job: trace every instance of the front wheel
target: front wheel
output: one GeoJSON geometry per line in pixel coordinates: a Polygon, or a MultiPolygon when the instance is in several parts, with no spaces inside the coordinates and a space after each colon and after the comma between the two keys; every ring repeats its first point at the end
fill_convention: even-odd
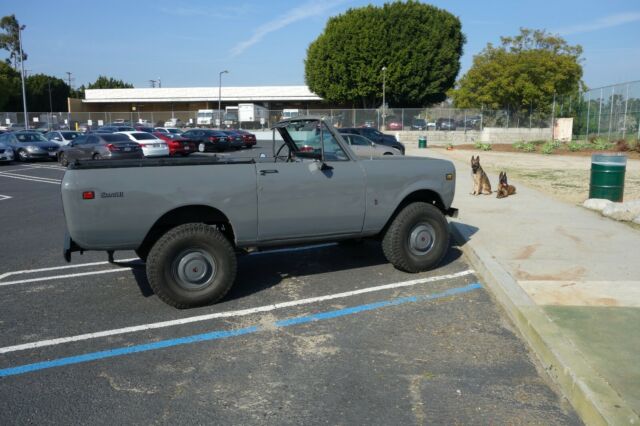
{"type": "Polygon", "coordinates": [[[402,209],[394,219],[384,235],[382,246],[385,257],[397,268],[404,271],[413,273],[432,269],[439,264],[447,252],[450,239],[447,220],[439,209],[433,205],[421,202],[417,202],[408,205],[402,209]]]}
{"type": "Polygon", "coordinates": [[[26,151],[22,149],[20,149],[17,154],[18,154],[18,160],[22,162],[24,162],[28,161],[28,155],[26,151]]]}
{"type": "Polygon", "coordinates": [[[189,223],[173,228],[161,237],[151,249],[146,260],[146,269],[149,283],[157,296],[166,303],[180,309],[212,303],[221,299],[228,291],[235,280],[237,265],[234,249],[225,236],[216,228],[200,223],[189,223]]]}
{"type": "Polygon", "coordinates": [[[69,162],[65,153],[61,153],[59,156],[59,164],[63,167],[67,167],[69,164],[69,162]]]}

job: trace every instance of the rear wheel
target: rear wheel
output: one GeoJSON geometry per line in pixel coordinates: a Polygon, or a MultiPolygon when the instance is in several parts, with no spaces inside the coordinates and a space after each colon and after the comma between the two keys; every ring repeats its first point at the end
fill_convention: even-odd
{"type": "Polygon", "coordinates": [[[102,156],[100,154],[96,153],[97,154],[94,154],[92,158],[94,159],[92,160],[97,160],[102,159],[102,156]]]}
{"type": "Polygon", "coordinates": [[[396,216],[384,235],[382,246],[386,258],[398,269],[409,272],[418,272],[432,269],[439,264],[447,252],[449,245],[449,233],[447,220],[439,209],[433,205],[422,202],[417,202],[408,205],[396,216]]]}
{"type": "Polygon", "coordinates": [[[214,227],[200,223],[189,223],[173,228],[161,237],[153,246],[148,254],[146,267],[149,284],[162,301],[177,308],[184,308],[203,305],[218,301],[227,293],[235,280],[237,265],[235,253],[233,247],[224,235],[214,227]]]}

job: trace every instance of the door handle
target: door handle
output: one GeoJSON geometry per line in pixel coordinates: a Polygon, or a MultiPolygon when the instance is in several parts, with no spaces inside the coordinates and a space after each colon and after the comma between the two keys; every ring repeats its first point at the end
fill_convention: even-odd
{"type": "Polygon", "coordinates": [[[266,170],[261,170],[260,173],[263,176],[267,175],[265,174],[270,174],[279,173],[279,171],[274,169],[270,169],[266,170]]]}

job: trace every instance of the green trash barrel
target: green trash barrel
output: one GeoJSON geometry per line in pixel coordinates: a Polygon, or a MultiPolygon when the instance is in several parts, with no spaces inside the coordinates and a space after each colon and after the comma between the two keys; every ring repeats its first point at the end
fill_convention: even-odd
{"type": "Polygon", "coordinates": [[[418,148],[426,148],[427,146],[427,140],[425,136],[420,136],[418,140],[418,148]]]}
{"type": "Polygon", "coordinates": [[[617,154],[592,154],[590,182],[589,198],[607,199],[616,202],[623,202],[624,185],[626,166],[626,156],[617,154]]]}

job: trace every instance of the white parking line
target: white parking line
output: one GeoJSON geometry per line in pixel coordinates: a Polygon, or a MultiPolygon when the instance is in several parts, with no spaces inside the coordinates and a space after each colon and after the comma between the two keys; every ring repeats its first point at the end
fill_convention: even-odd
{"type": "Polygon", "coordinates": [[[29,167],[43,169],[62,170],[66,170],[66,168],[61,166],[53,165],[33,165],[29,167]]]}
{"type": "Polygon", "coordinates": [[[457,273],[405,281],[365,288],[357,290],[298,300],[284,302],[240,310],[214,313],[161,322],[151,323],[78,335],[9,346],[0,348],[0,354],[56,345],[136,332],[187,324],[220,318],[227,318],[245,316],[257,313],[262,313],[281,309],[348,297],[363,294],[404,287],[408,287],[431,282],[453,279],[473,274],[474,270],[466,270],[457,273]]]}
{"type": "Polygon", "coordinates": [[[68,278],[72,278],[84,276],[128,271],[132,269],[130,266],[126,268],[109,269],[105,270],[85,272],[81,273],[60,275],[35,278],[20,280],[4,282],[0,282],[0,287],[12,285],[22,284],[35,282],[46,281],[68,278]]]}
{"type": "MultiPolygon", "coordinates": [[[[37,269],[24,270],[12,271],[4,273],[0,275],[0,280],[13,275],[29,274],[43,272],[66,269],[87,267],[90,266],[105,265],[109,263],[108,261],[101,261],[99,262],[95,262],[80,264],[68,265],[52,267],[41,268],[37,269]]],[[[130,258],[128,259],[117,259],[113,262],[118,263],[128,262],[138,260],[138,258],[130,258]]]]}
{"type": "Polygon", "coordinates": [[[0,193],[0,201],[10,199],[13,197],[6,195],[1,195],[0,193]]]}
{"type": "Polygon", "coordinates": [[[58,179],[47,178],[43,178],[25,175],[16,174],[14,173],[0,172],[0,176],[10,178],[22,180],[32,181],[45,183],[49,183],[59,185],[62,181],[58,179]]]}

